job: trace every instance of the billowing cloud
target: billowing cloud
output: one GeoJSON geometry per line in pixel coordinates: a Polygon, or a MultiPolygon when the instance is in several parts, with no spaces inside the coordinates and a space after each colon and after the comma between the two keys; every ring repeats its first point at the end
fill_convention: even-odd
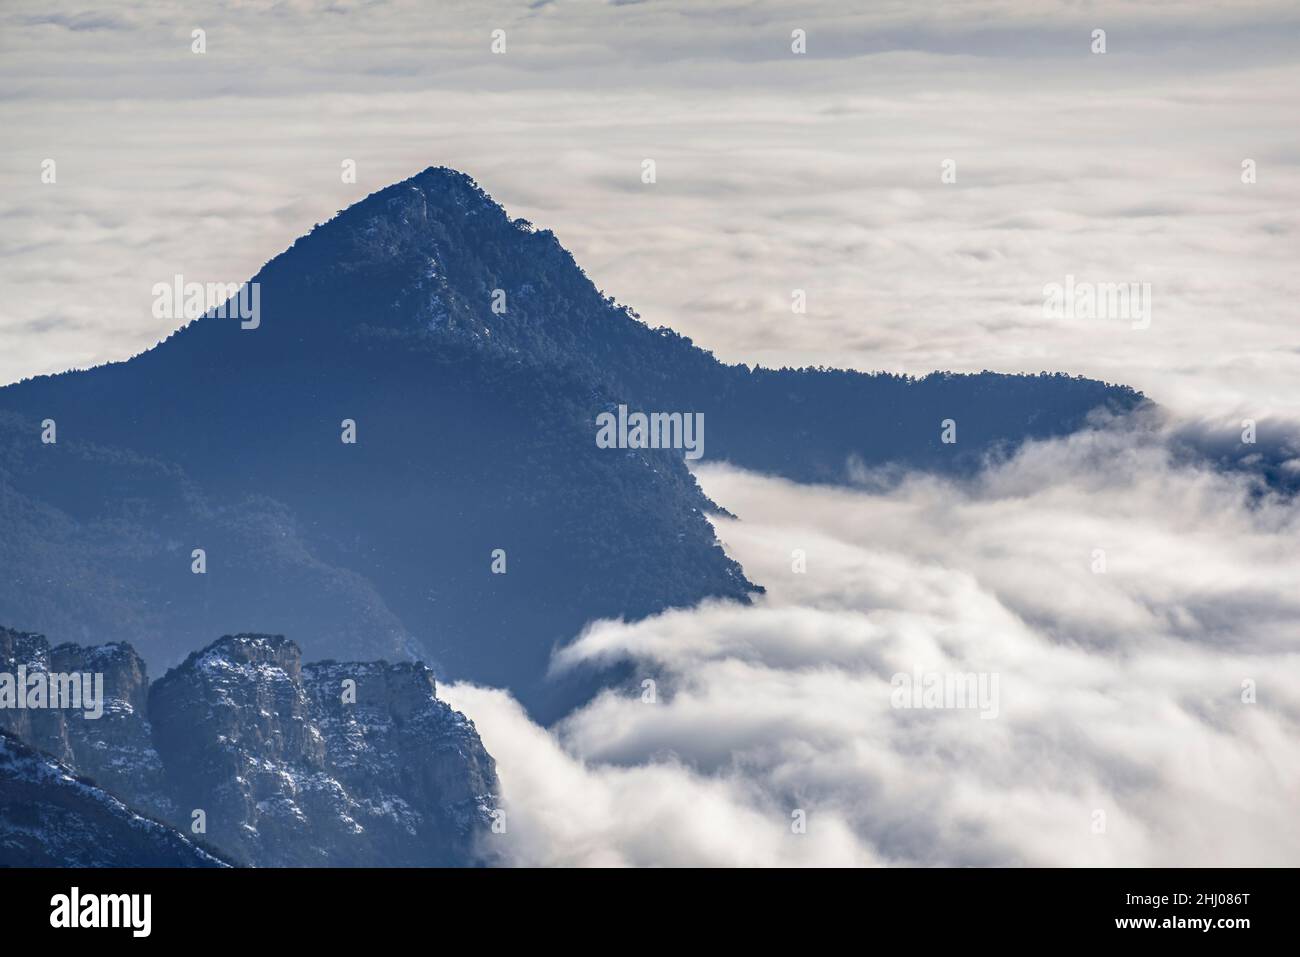
{"type": "Polygon", "coordinates": [[[1295,504],[1253,497],[1239,479],[1174,465],[1163,447],[1120,432],[1094,432],[1035,446],[969,484],[912,476],[887,492],[798,486],[716,465],[700,471],[706,491],[740,517],[717,521],[726,548],[770,591],[752,608],[712,603],[634,623],[596,622],[556,655],[557,669],[631,661],[636,677],[629,687],[611,690],[549,731],[536,727],[504,693],[455,685],[443,691],[476,721],[499,766],[512,823],[501,844],[520,863],[632,864],[1295,865],[1300,859],[1300,657],[1295,644],[1300,621],[1300,512],[1295,504]],[[971,707],[897,708],[897,676],[983,676],[992,700],[930,702],[971,707]],[[655,681],[655,703],[644,702],[643,680],[655,681]],[[798,810],[806,816],[806,833],[794,833],[798,810]]]}

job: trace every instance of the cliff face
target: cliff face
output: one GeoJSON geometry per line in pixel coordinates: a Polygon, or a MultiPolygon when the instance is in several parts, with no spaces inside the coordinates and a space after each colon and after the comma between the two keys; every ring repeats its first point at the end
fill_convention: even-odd
{"type": "Polygon", "coordinates": [[[21,709],[0,707],[0,727],[116,794],[128,795],[135,808],[157,817],[170,818],[176,809],[168,794],[160,760],[152,740],[152,730],[145,713],[148,685],[145,664],[132,647],[121,642],[92,647],[64,644],[51,648],[43,636],[0,628],[0,672],[15,674],[21,664],[30,672],[103,675],[102,714],[96,720],[83,717],[84,710],[60,708],[21,709]]]}
{"type": "Polygon", "coordinates": [[[357,803],[351,814],[370,834],[385,859],[432,856],[450,863],[467,851],[466,838],[480,833],[489,819],[498,787],[494,762],[484,749],[473,723],[437,698],[433,672],[419,663],[339,663],[330,661],[305,666],[304,680],[314,719],[325,744],[325,761],[330,773],[357,803]],[[349,682],[355,682],[355,704],[345,700],[343,692],[349,682]]]}
{"type": "Polygon", "coordinates": [[[155,740],[187,814],[202,808],[213,843],[250,862],[283,865],[446,865],[472,862],[495,799],[495,768],[468,719],[437,699],[433,675],[424,665],[375,663],[302,665],[298,645],[279,636],[243,635],[226,638],[193,655],[152,687],[148,701],[156,725],[155,740]]]}
{"type": "MultiPolygon", "coordinates": [[[[0,671],[98,672],[104,675],[104,713],[97,721],[68,709],[0,709],[0,725],[141,810],[168,821],[187,835],[200,820],[199,836],[234,861],[257,866],[411,866],[475,864],[484,858],[484,840],[497,788],[495,768],[469,720],[438,699],[432,672],[421,664],[327,662],[303,667],[299,646],[283,637],[249,634],[226,637],[193,655],[150,687],[141,658],[124,643],[87,648],[64,644],[52,650],[39,635],[0,630],[0,671]]],[[[23,863],[5,853],[0,863],[23,863]]]]}

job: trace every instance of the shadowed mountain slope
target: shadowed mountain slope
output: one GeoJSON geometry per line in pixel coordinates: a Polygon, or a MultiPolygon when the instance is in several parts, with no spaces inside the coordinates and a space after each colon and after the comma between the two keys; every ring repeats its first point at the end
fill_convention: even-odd
{"type": "Polygon", "coordinates": [[[226,864],[167,825],[139,814],[116,797],[78,776],[48,755],[32,749],[4,730],[0,730],[0,866],[29,867],[109,867],[132,866],[173,867],[220,867],[226,864]]]}
{"type": "Polygon", "coordinates": [[[555,686],[544,678],[551,649],[595,617],[638,617],[717,595],[745,602],[755,587],[719,546],[704,515],[714,506],[700,491],[678,451],[598,448],[596,415],[625,403],[631,410],[704,413],[704,456],[805,481],[840,482],[864,468],[969,473],[1024,441],[1077,431],[1099,410],[1123,414],[1146,402],[1130,389],[1068,376],[935,375],[920,379],[829,370],[771,370],[725,365],[671,330],[650,328],[595,287],[551,233],[511,218],[466,175],[433,168],[360,202],[300,240],[260,270],[258,328],[211,314],[189,323],[155,348],[127,362],[28,381],[0,390],[0,557],[14,578],[0,585],[0,617],[95,640],[130,640],[155,667],[176,663],[210,634],[269,629],[301,635],[309,656],[349,658],[421,654],[447,675],[510,688],[544,721],[562,714],[594,688],[590,675],[555,686]],[[959,443],[940,443],[941,420],[957,419],[959,443]],[[206,550],[207,574],[190,573],[194,548],[206,550]],[[57,422],[57,445],[39,441],[46,419],[57,422]],[[356,444],[340,441],[344,419],[356,422],[356,444]],[[506,574],[492,573],[495,549],[505,550],[506,574]]]}

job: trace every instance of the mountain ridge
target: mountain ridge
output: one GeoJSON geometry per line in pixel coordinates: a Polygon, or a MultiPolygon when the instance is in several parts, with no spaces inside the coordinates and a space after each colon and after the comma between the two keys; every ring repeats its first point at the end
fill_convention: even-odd
{"type": "Polygon", "coordinates": [[[702,492],[678,450],[600,449],[595,442],[597,416],[617,408],[700,413],[707,423],[704,457],[805,482],[847,482],[861,469],[969,475],[1026,442],[1089,428],[1099,410],[1122,416],[1148,404],[1133,390],[1070,376],[934,375],[920,379],[838,370],[776,370],[725,364],[669,329],[653,329],[596,287],[551,232],[513,218],[465,173],[434,167],[370,195],[309,232],[259,270],[260,316],[255,330],[209,312],[131,360],[0,388],[0,559],[25,573],[21,585],[0,583],[0,616],[50,631],[132,641],[156,669],[176,663],[211,634],[261,630],[306,636],[312,657],[419,657],[443,675],[509,689],[544,723],[558,719],[601,687],[629,679],[621,671],[546,679],[551,652],[595,618],[638,618],[714,597],[746,603],[761,590],[723,550],[706,515],[720,507],[702,492]],[[207,572],[190,574],[192,549],[206,549],[207,572]],[[38,441],[45,420],[58,422],[57,445],[38,441]],[[947,418],[960,420],[957,444],[940,439],[947,418]],[[355,424],[356,443],[341,443],[341,425],[355,424]]]}

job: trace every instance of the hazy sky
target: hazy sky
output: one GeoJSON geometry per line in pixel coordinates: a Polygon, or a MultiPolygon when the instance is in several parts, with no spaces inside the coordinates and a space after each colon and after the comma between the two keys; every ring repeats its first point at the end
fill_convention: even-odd
{"type": "Polygon", "coordinates": [[[1,215],[0,381],[130,356],[168,334],[171,323],[151,316],[151,286],[178,273],[197,281],[241,281],[313,225],[361,197],[431,164],[469,172],[512,213],[553,229],[597,284],[655,325],[670,324],[730,361],[826,364],[922,373],[933,369],[1077,372],[1131,384],[1186,415],[1300,418],[1297,240],[1300,182],[1293,124],[1300,108],[1296,5],[1276,4],[947,3],[938,14],[913,3],[690,3],[117,3],[107,9],[43,0],[0,7],[1,215]],[[1086,282],[1150,282],[1151,327],[1137,330],[1124,321],[1043,318],[1043,286],[1069,275],[1086,282]],[[807,31],[807,55],[791,53],[791,30],[807,31]],[[807,290],[807,314],[790,312],[793,289],[807,290]],[[357,161],[357,183],[341,183],[342,160],[357,161]],[[641,183],[641,162],[656,160],[657,183],[641,183]],[[206,54],[191,53],[193,29],[206,30],[206,54]],[[1093,29],[1106,30],[1106,54],[1091,53],[1093,29]],[[40,182],[45,158],[56,160],[57,183],[40,182]],[[1257,183],[1241,182],[1242,160],[1256,161],[1257,183]],[[506,53],[490,52],[492,30],[505,30],[506,53]],[[940,182],[943,161],[955,161],[956,183],[940,182]]]}

